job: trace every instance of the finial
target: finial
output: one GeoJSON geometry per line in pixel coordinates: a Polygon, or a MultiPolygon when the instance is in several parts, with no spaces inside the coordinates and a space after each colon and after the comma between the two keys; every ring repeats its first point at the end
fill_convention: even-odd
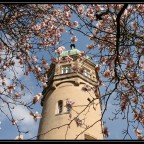
{"type": "Polygon", "coordinates": [[[70,45],[71,49],[75,49],[75,44],[72,44],[70,45]]]}

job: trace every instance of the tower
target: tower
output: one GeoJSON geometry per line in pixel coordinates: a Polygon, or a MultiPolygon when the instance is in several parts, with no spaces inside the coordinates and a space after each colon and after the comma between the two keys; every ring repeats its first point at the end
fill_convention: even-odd
{"type": "Polygon", "coordinates": [[[43,107],[42,116],[39,127],[38,135],[38,139],[42,140],[47,139],[52,140],[69,139],[73,140],[75,139],[79,140],[94,139],[104,139],[102,132],[101,109],[101,104],[99,90],[97,87],[98,79],[98,75],[95,69],[95,65],[91,62],[89,57],[82,52],[75,48],[74,44],[71,45],[71,50],[67,50],[62,52],[58,58],[60,63],[51,64],[50,69],[47,75],[48,79],[47,86],[43,91],[44,96],[41,103],[43,107]]]}

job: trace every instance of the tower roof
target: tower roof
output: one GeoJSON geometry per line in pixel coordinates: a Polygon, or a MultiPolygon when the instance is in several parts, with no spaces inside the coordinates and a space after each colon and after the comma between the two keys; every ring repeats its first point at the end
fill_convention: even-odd
{"type": "Polygon", "coordinates": [[[77,49],[72,49],[70,50],[64,51],[59,55],[62,57],[74,55],[78,55],[82,52],[77,49]]]}
{"type": "MultiPolygon", "coordinates": [[[[76,55],[80,55],[81,51],[75,48],[72,48],[74,49],[63,51],[60,55],[60,57],[72,56],[76,55]]],[[[90,57],[86,55],[85,58],[90,60],[90,57]]]]}

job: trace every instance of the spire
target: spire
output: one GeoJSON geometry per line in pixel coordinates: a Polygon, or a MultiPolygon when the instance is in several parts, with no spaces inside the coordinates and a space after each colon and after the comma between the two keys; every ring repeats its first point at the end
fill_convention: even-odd
{"type": "Polygon", "coordinates": [[[70,45],[71,49],[75,49],[75,44],[72,44],[70,45]]]}

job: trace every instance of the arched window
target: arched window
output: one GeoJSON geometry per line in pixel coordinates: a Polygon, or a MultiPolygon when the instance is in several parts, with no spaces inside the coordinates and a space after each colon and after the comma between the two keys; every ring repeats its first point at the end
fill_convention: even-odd
{"type": "Polygon", "coordinates": [[[58,113],[62,113],[63,109],[63,102],[64,101],[60,100],[58,102],[58,113]]]}

